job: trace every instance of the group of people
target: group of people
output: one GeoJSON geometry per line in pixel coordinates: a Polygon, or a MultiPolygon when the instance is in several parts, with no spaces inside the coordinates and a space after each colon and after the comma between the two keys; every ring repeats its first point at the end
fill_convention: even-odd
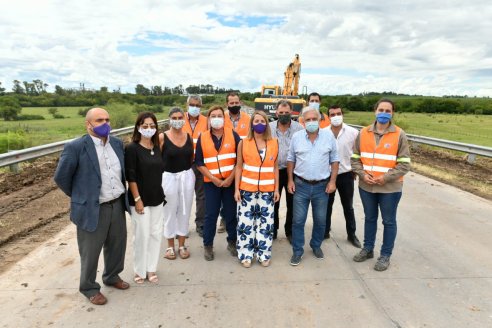
{"type": "Polygon", "coordinates": [[[280,224],[279,203],[283,190],[286,198],[285,235],[292,245],[291,265],[298,266],[304,253],[304,230],[310,203],[312,208],[313,228],[309,244],[316,259],[323,259],[322,241],[330,237],[332,210],[337,189],[343,206],[348,241],[361,251],[354,256],[354,261],[361,262],[373,257],[377,227],[378,210],[382,214],[384,229],[381,253],[373,269],[381,271],[388,269],[396,235],[396,211],[402,192],[402,181],[410,166],[408,141],[403,130],[390,122],[396,108],[392,100],[382,99],[375,106],[375,122],[359,131],[343,123],[343,111],[338,105],[331,106],[326,114],[320,112],[321,95],[314,93],[309,95],[307,104],[297,122],[292,117],[292,104],[287,100],[280,100],[276,105],[276,121],[270,122],[264,111],[256,111],[250,116],[242,110],[239,95],[231,92],[226,98],[226,107],[212,106],[203,116],[201,96],[188,96],[186,112],[176,106],[169,111],[169,130],[160,133],[156,116],[150,112],[142,112],[137,116],[131,142],[125,147],[118,138],[110,137],[110,115],[101,107],[87,111],[86,122],[87,135],[68,143],[61,154],[55,176],[56,183],[71,199],[71,220],[77,225],[77,239],[81,261],[80,291],[94,304],[101,305],[107,301],[96,281],[97,265],[101,249],[104,253],[103,284],[126,290],[130,285],[118,276],[123,271],[126,245],[126,228],[125,211],[130,213],[133,226],[134,282],[140,284],[147,280],[152,283],[158,283],[157,267],[163,235],[168,243],[163,255],[167,259],[188,258],[190,253],[185,243],[188,236],[193,197],[196,203],[195,221],[196,231],[203,239],[205,261],[213,261],[215,256],[214,243],[219,217],[224,221],[228,251],[247,269],[256,261],[266,268],[271,264],[273,240],[277,239],[280,224]],[[353,206],[354,181],[359,176],[359,191],[365,213],[364,242],[362,246],[356,235],[356,224],[353,206]]]}

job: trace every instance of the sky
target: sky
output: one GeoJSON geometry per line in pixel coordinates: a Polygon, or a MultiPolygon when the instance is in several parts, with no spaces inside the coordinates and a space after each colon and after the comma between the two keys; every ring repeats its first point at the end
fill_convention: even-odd
{"type": "Polygon", "coordinates": [[[70,89],[84,83],[85,87],[98,89],[102,86],[133,93],[136,84],[168,86],[206,84],[245,91],[259,91],[262,84],[283,84],[283,72],[298,53],[302,63],[300,85],[308,90],[331,95],[389,91],[400,93],[438,96],[449,95],[492,96],[492,2],[483,0],[457,1],[451,0],[377,1],[263,1],[259,0],[237,1],[168,1],[148,0],[130,1],[120,0],[74,1],[58,0],[14,1],[0,0],[0,83],[10,91],[13,80],[28,81],[40,79],[49,84],[48,90],[53,91],[56,84],[70,89]]]}

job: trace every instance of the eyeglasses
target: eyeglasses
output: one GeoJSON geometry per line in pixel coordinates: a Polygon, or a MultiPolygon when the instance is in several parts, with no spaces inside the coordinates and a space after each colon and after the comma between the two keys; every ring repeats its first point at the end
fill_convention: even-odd
{"type": "Polygon", "coordinates": [[[152,124],[150,124],[152,125],[145,124],[141,125],[141,128],[145,129],[152,128],[150,129],[155,129],[156,127],[156,125],[152,124]]]}

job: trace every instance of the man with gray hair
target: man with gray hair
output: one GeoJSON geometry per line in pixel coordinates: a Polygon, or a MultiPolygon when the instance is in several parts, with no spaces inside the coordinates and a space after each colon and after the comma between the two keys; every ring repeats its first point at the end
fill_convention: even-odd
{"type": "Polygon", "coordinates": [[[313,230],[310,245],[316,258],[322,260],[324,255],[321,249],[326,225],[326,212],[328,204],[328,194],[334,192],[336,188],[336,178],[338,173],[339,161],[337,150],[336,141],[332,133],[328,131],[319,129],[320,114],[315,108],[306,107],[301,111],[305,124],[305,130],[296,132],[292,138],[287,159],[288,187],[289,192],[294,194],[293,201],[293,214],[292,239],[293,255],[289,264],[296,266],[300,264],[304,251],[304,229],[307,217],[309,205],[311,202],[313,217],[313,230]]]}
{"type": "MultiPolygon", "coordinates": [[[[283,99],[277,102],[276,107],[276,112],[277,120],[269,123],[273,137],[277,137],[279,148],[278,158],[279,174],[279,192],[282,196],[282,190],[285,189],[285,194],[287,210],[285,220],[284,230],[287,238],[291,243],[292,237],[292,217],[293,195],[288,192],[287,187],[288,182],[287,167],[287,157],[292,137],[298,131],[303,130],[302,125],[296,121],[292,120],[292,103],[288,100],[283,99]]],[[[277,239],[279,224],[279,213],[280,201],[275,203],[274,208],[274,222],[275,228],[273,236],[273,239],[277,239]]]]}
{"type": "MultiPolygon", "coordinates": [[[[185,124],[182,129],[189,134],[193,141],[194,150],[196,150],[196,146],[198,139],[202,132],[206,131],[208,128],[208,118],[201,114],[202,100],[201,96],[197,95],[190,95],[187,100],[188,109],[184,116],[185,120],[185,124]]],[[[201,238],[203,235],[203,226],[205,214],[205,198],[203,176],[197,168],[195,163],[192,164],[192,169],[195,175],[195,186],[196,210],[195,217],[196,231],[201,238]]]]}

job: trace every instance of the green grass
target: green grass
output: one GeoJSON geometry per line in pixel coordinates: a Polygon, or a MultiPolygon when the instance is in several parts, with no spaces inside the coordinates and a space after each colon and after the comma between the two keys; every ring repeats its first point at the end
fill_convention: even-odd
{"type": "MultiPolygon", "coordinates": [[[[411,113],[396,113],[395,117],[396,123],[402,127],[407,133],[444,139],[492,147],[492,115],[466,115],[411,113]]],[[[15,138],[15,131],[23,131],[27,141],[24,147],[29,147],[78,137],[86,133],[84,119],[77,112],[85,107],[58,107],[58,113],[66,117],[62,119],[54,119],[48,111],[48,107],[39,107],[37,108],[23,108],[22,114],[42,115],[46,120],[18,121],[0,121],[0,142],[7,143],[2,149],[12,149],[12,147],[8,148],[9,144],[15,144],[9,138],[15,138]]],[[[374,120],[373,112],[352,112],[345,114],[345,123],[368,125],[374,120]]],[[[158,120],[166,118],[169,108],[165,108],[163,113],[157,113],[158,120]]],[[[129,125],[133,125],[136,114],[132,112],[129,125]]],[[[110,115],[115,118],[118,114],[109,107],[110,115]]],[[[124,105],[125,109],[131,111],[131,105],[124,105]]]]}
{"type": "MultiPolygon", "coordinates": [[[[399,125],[409,134],[432,137],[461,142],[492,147],[492,115],[473,115],[441,114],[419,113],[396,113],[394,118],[397,125],[399,125]]],[[[343,116],[346,123],[361,125],[369,125],[374,119],[374,112],[356,112],[352,111],[343,116]]]]}
{"type": "MultiPolygon", "coordinates": [[[[0,141],[8,145],[2,145],[1,149],[12,149],[9,145],[15,143],[8,138],[15,138],[15,131],[23,131],[24,135],[28,140],[26,146],[29,147],[65,140],[81,136],[86,133],[85,124],[85,118],[79,115],[78,111],[87,107],[58,107],[58,113],[66,117],[62,119],[54,119],[48,111],[48,107],[28,107],[22,109],[21,114],[41,115],[46,119],[42,120],[14,121],[0,121],[0,141]]],[[[168,108],[164,108],[164,113],[157,113],[157,120],[167,118],[168,108]]],[[[138,114],[132,113],[131,115],[132,119],[128,126],[133,125],[138,114]]],[[[127,105],[129,111],[131,105],[127,105]]],[[[113,114],[110,109],[110,115],[113,116],[113,114]]]]}

